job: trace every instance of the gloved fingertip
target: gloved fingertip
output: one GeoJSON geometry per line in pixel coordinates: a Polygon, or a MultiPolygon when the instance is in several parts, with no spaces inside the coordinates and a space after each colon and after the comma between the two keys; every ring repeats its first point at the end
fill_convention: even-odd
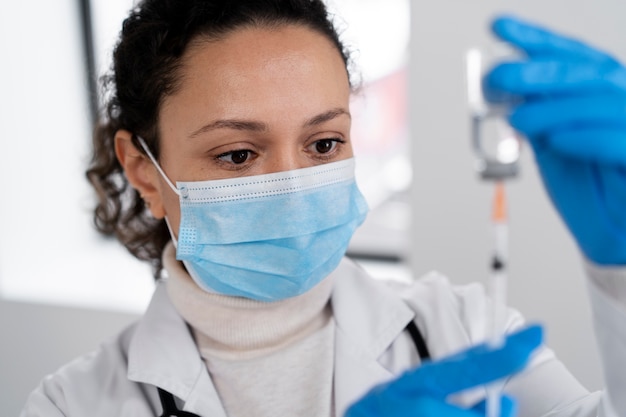
{"type": "Polygon", "coordinates": [[[525,134],[527,133],[524,128],[528,124],[527,119],[526,113],[524,112],[524,108],[516,108],[509,114],[508,119],[509,124],[515,129],[524,133],[525,134]]]}
{"type": "Polygon", "coordinates": [[[501,398],[501,417],[513,417],[517,415],[517,408],[518,410],[517,402],[511,397],[504,394],[501,398]]]}
{"type": "Polygon", "coordinates": [[[534,324],[536,325],[531,325],[517,332],[513,333],[507,337],[506,344],[518,345],[523,346],[527,348],[533,349],[539,346],[543,343],[544,335],[544,330],[542,326],[538,324],[534,324]]]}
{"type": "Polygon", "coordinates": [[[535,135],[531,136],[525,135],[526,140],[527,140],[531,147],[535,156],[538,160],[546,156],[550,152],[549,137],[546,135],[535,135]]]}
{"type": "Polygon", "coordinates": [[[511,81],[514,75],[508,63],[504,63],[496,66],[486,73],[482,81],[483,92],[489,101],[497,101],[495,100],[490,100],[491,97],[497,97],[505,91],[512,90],[511,86],[514,84],[511,81]]]}
{"type": "Polygon", "coordinates": [[[502,40],[515,44],[520,32],[530,27],[531,25],[515,15],[503,14],[492,20],[491,27],[492,33],[502,40]]]}
{"type": "Polygon", "coordinates": [[[518,20],[514,15],[502,14],[493,18],[490,26],[493,33],[499,36],[503,33],[506,33],[508,27],[513,24],[517,24],[518,20]]]}
{"type": "MultiPolygon", "coordinates": [[[[514,417],[517,413],[517,402],[511,397],[505,394],[500,397],[500,417],[514,417]]],[[[472,410],[481,415],[486,415],[487,406],[486,401],[487,400],[483,400],[478,403],[472,407],[472,410]]]]}
{"type": "Polygon", "coordinates": [[[491,26],[492,31],[495,36],[523,52],[527,54],[537,50],[538,47],[544,47],[549,46],[551,41],[555,35],[536,23],[524,20],[515,16],[511,16],[505,15],[494,20],[491,26]]]}

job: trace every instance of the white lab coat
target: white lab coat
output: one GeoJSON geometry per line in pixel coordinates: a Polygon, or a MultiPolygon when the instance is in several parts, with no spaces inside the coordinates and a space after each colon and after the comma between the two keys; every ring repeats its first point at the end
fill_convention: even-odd
{"type": "MultiPolygon", "coordinates": [[[[480,285],[452,286],[446,278],[436,273],[429,274],[409,286],[385,284],[371,279],[357,266],[345,259],[334,272],[335,285],[331,298],[336,327],[334,388],[336,415],[341,416],[350,404],[359,398],[375,385],[388,380],[420,362],[415,347],[404,326],[411,320],[415,320],[426,340],[431,356],[435,359],[465,348],[485,339],[483,320],[487,301],[480,285]]],[[[157,286],[152,300],[144,316],[114,339],[104,344],[95,352],[75,360],[44,380],[30,396],[21,417],[45,416],[136,417],[152,417],[162,414],[156,386],[163,388],[175,396],[180,407],[204,417],[226,417],[225,413],[206,367],[199,354],[189,329],[168,298],[165,283],[161,282],[157,286]]],[[[581,416],[612,415],[601,411],[602,394],[587,392],[567,371],[547,347],[536,356],[531,367],[508,384],[508,390],[520,400],[520,416],[581,416]]],[[[594,287],[590,289],[595,314],[596,331],[608,348],[602,350],[604,359],[614,364],[612,374],[608,378],[615,393],[626,387],[626,308],[615,304],[594,287]]],[[[518,312],[510,309],[507,324],[509,331],[522,326],[524,321],[518,312]]],[[[461,402],[475,400],[483,394],[481,388],[456,399],[461,402]]]]}

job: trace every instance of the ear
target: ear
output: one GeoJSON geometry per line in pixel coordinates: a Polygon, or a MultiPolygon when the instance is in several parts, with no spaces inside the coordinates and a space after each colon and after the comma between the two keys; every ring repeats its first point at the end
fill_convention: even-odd
{"type": "Polygon", "coordinates": [[[160,219],[164,217],[165,213],[161,189],[161,184],[158,172],[149,158],[135,147],[132,141],[132,133],[126,130],[118,130],[115,135],[115,153],[120,163],[131,186],[137,190],[144,200],[146,204],[155,218],[160,219]]]}

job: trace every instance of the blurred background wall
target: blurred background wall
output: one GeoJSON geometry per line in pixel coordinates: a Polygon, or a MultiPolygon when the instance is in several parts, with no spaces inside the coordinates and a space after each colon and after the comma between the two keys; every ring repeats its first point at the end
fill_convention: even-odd
{"type": "MultiPolygon", "coordinates": [[[[83,177],[90,141],[90,87],[80,0],[12,2],[0,16],[0,49],[4,54],[0,71],[0,125],[3,134],[0,143],[0,330],[0,404],[5,415],[17,415],[27,395],[43,376],[75,357],[89,351],[136,318],[146,306],[153,286],[149,269],[126,254],[116,242],[99,238],[91,227],[92,196],[83,177]]],[[[370,36],[366,42],[350,38],[358,65],[372,58],[389,64],[375,71],[363,68],[364,90],[354,103],[361,120],[354,125],[361,185],[373,210],[351,245],[350,254],[370,268],[377,277],[407,280],[437,268],[458,284],[486,280],[491,244],[489,220],[492,188],[478,179],[473,170],[464,79],[464,53],[471,47],[486,48],[492,42],[486,27],[496,11],[507,10],[586,39],[626,59],[626,5],[616,0],[503,0],[418,2],[405,0],[334,0],[332,5],[344,15],[343,29],[358,28],[370,36]]],[[[524,150],[521,176],[508,187],[511,223],[510,303],[532,320],[546,323],[549,343],[575,375],[592,390],[602,386],[580,259],[577,250],[545,197],[530,152],[524,150]]],[[[132,0],[91,0],[95,72],[103,72],[116,30],[132,0]]]]}
{"type": "MultiPolygon", "coordinates": [[[[412,192],[411,267],[416,274],[433,268],[438,269],[457,283],[485,280],[492,240],[488,224],[493,191],[492,185],[481,182],[472,172],[474,162],[469,144],[469,124],[462,71],[465,50],[475,46],[486,49],[492,42],[487,25],[494,15],[503,11],[533,20],[602,47],[624,61],[626,57],[626,3],[616,0],[483,0],[479,1],[443,0],[430,2],[411,1],[410,88],[410,118],[413,174],[412,192]]],[[[510,225],[509,304],[521,310],[529,320],[544,322],[547,327],[547,341],[574,374],[591,390],[603,386],[593,332],[590,323],[590,311],[579,253],[568,233],[547,199],[536,171],[530,148],[523,151],[521,176],[508,186],[510,225]]]]}

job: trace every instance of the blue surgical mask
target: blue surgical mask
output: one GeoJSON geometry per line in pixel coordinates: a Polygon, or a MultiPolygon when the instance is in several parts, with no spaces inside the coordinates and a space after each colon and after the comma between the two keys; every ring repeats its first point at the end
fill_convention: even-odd
{"type": "Polygon", "coordinates": [[[368,207],[355,182],[353,158],[303,169],[230,179],[193,182],[177,182],[174,187],[153,157],[144,142],[140,139],[142,145],[165,180],[179,196],[181,215],[176,252],[177,259],[183,262],[192,278],[204,290],[232,296],[239,296],[262,301],[276,301],[300,295],[315,286],[336,268],[344,255],[355,229],[364,221],[368,207]]]}

